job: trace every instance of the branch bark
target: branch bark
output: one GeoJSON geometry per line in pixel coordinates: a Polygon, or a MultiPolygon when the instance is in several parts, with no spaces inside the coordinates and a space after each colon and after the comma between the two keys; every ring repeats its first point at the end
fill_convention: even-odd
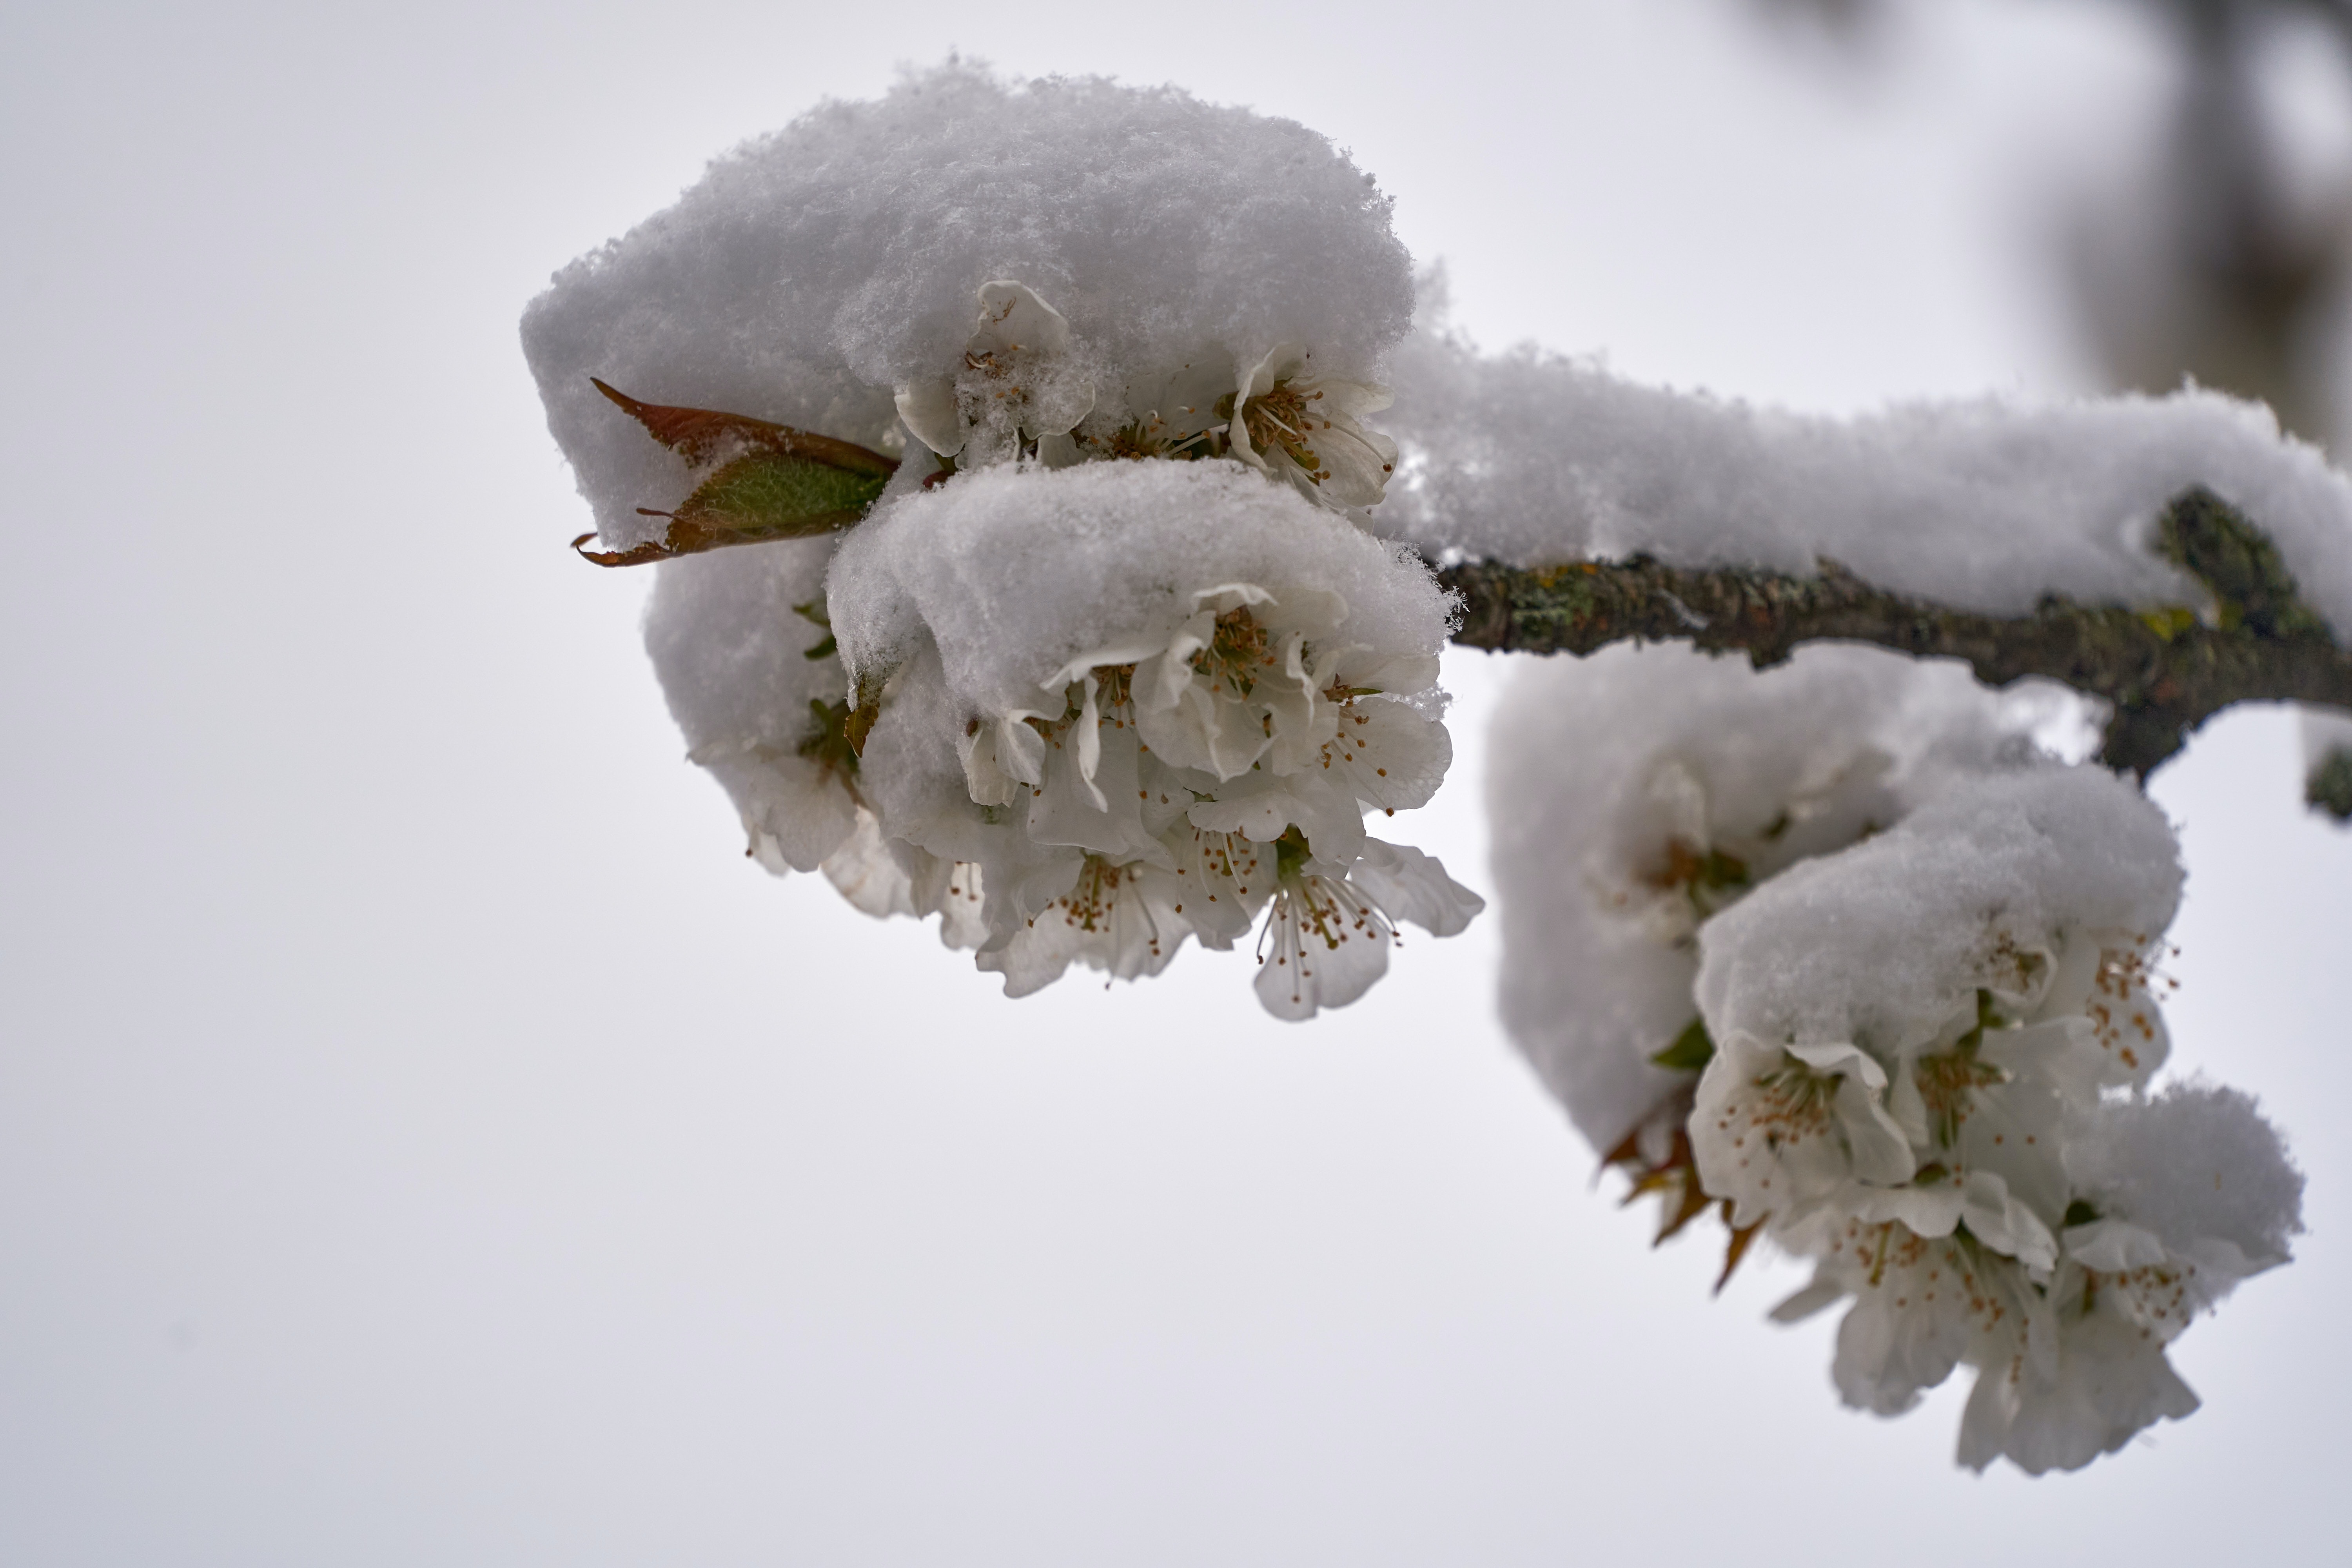
{"type": "Polygon", "coordinates": [[[1827,559],[1810,578],[1741,568],[1674,568],[1646,556],[1529,569],[1477,561],[1442,569],[1440,580],[1463,594],[1465,612],[1455,642],[1488,649],[1586,654],[1617,641],[1686,641],[1711,653],[1746,652],[1759,669],[1786,660],[1799,645],[1818,641],[1862,642],[1920,657],[1958,658],[1991,686],[2034,675],[2055,679],[2112,705],[2099,759],[2111,767],[2143,776],[2180,750],[2189,733],[2214,713],[2242,700],[2294,700],[2352,710],[2352,660],[2302,597],[2271,540],[2224,501],[2200,487],[2175,498],[2159,521],[2158,549],[2210,592],[2209,605],[2137,609],[2051,597],[2021,617],[1987,616],[1878,588],[1827,559]]]}

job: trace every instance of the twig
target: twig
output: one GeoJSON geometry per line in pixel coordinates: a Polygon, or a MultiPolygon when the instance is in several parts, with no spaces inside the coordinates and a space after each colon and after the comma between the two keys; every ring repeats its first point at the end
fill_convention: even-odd
{"type": "Polygon", "coordinates": [[[2352,710],[2352,661],[2304,600],[2269,539],[2218,497],[2200,487],[2177,497],[2160,521],[2158,550],[2212,593],[2211,605],[2137,609],[2050,597],[2024,616],[1991,616],[1875,587],[1826,559],[1811,578],[1742,568],[1677,569],[1647,557],[1528,569],[1480,561],[1444,568],[1440,580],[1463,593],[1465,610],[1455,642],[1489,649],[1585,654],[1617,641],[1685,641],[1710,652],[1745,651],[1759,668],[1785,661],[1799,645],[1819,641],[1863,642],[1920,657],[1958,658],[1991,686],[2042,676],[2106,700],[2113,708],[2099,758],[2109,766],[2144,776],[2179,750],[2189,733],[2214,713],[2241,701],[2294,700],[2352,710]]]}

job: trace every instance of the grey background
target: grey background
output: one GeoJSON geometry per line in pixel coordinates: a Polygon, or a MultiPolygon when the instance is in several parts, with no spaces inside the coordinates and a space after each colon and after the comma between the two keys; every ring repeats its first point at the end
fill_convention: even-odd
{"type": "MultiPolygon", "coordinates": [[[[1998,388],[2066,391],[2086,375],[2028,240],[2069,172],[2112,160],[2152,114],[2162,58],[2115,7],[2012,3],[1906,8],[1866,73],[1719,0],[1613,0],[1544,8],[730,5],[69,6],[10,2],[0,13],[0,1561],[11,1563],[1473,1563],[2053,1560],[2092,1553],[2315,1562],[2336,1518],[2346,1393],[2342,1005],[2352,840],[2301,816],[2290,721],[2235,715],[2160,780],[2189,846],[2177,1058],[2263,1095],[2313,1179],[2302,1262],[2253,1283],[2176,1352],[2208,1409],[2073,1479],[1954,1472],[1957,1386],[1895,1424],[1841,1412],[1826,1382],[1829,1327],[1761,1321],[1793,1271],[1758,1269],[1714,1302],[1702,1247],[1653,1252],[1491,1022],[1492,931],[1410,946],[1368,1003],[1302,1029],[1261,1016],[1243,961],[1192,953],[1145,989],[1069,984],[1016,1005],[915,927],[866,921],[814,879],[775,883],[748,866],[719,792],[684,763],[635,637],[644,581],[583,568],[562,546],[584,523],[515,347],[518,312],[554,268],[662,205],[726,145],[957,46],[1020,73],[1101,70],[1300,118],[1380,177],[1415,253],[1449,258],[1462,321],[1486,341],[1605,351],[1626,374],[1819,410],[1998,388]]],[[[1483,883],[1479,738],[1501,664],[1453,655],[1459,763],[1412,837],[1483,883]]]]}

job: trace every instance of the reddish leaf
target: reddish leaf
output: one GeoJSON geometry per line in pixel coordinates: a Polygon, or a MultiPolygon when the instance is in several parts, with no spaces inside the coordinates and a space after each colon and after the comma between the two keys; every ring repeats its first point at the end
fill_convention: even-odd
{"type": "Polygon", "coordinates": [[[690,407],[651,405],[631,397],[593,376],[592,383],[602,394],[636,419],[656,440],[698,464],[721,454],[732,443],[816,462],[869,477],[887,479],[898,468],[898,460],[855,444],[740,415],[690,407]]]}

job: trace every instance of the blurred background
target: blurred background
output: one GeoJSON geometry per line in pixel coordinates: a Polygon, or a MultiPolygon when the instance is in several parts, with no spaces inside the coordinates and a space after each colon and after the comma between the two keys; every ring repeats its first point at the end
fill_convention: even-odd
{"type": "MultiPolygon", "coordinates": [[[[1244,957],[1190,953],[1146,990],[1072,981],[1017,1005],[917,927],[866,921],[814,877],[774,882],[749,864],[720,791],[685,762],[635,638],[646,579],[584,568],[562,546],[586,524],[520,362],[515,321],[554,268],[666,205],[720,150],[956,48],[1017,74],[1103,72],[1305,121],[1377,175],[1417,257],[1448,263],[1456,323],[1493,349],[1529,338],[1648,381],[1822,412],[1990,392],[2045,395],[2198,379],[2266,397],[2313,440],[2346,431],[2345,219],[2352,195],[2352,58],[2339,5],[2124,0],[1577,0],[1549,7],[617,5],[0,5],[0,1563],[26,1563],[1538,1564],[1570,1560],[1979,1563],[2094,1552],[2319,1561],[2336,1525],[2351,1094],[2332,984],[2352,905],[2352,837],[2304,814],[2292,719],[2234,712],[2156,782],[2187,843],[2175,1060],[2258,1093],[2311,1176],[2301,1262],[2253,1282],[2174,1352],[2208,1407],[2071,1478],[1951,1468],[1964,1377],[1896,1423],[1840,1410],[1827,1379],[1832,1318],[1784,1331],[1762,1321],[1796,1271],[1752,1267],[1717,1300],[1705,1243],[1656,1252],[1492,1021],[1493,929],[1410,945],[1364,1004],[1302,1028],[1261,1015],[1244,957]]],[[[1507,661],[1457,653],[1454,775],[1411,837],[1483,886],[1482,730],[1507,661]]]]}

